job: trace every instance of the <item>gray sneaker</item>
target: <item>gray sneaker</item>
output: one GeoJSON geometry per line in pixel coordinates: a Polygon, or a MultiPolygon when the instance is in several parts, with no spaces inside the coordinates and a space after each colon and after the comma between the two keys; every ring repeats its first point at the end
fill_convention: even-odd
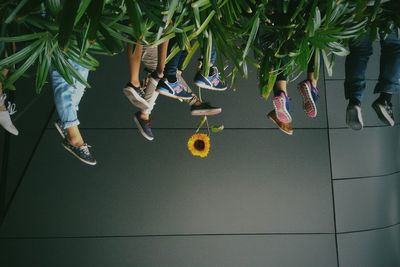
{"type": "Polygon", "coordinates": [[[151,121],[149,120],[143,120],[140,116],[141,112],[137,112],[136,114],[135,112],[134,120],[138,128],[138,129],[142,135],[144,137],[148,140],[150,141],[154,140],[154,136],[151,129],[151,121]]]}
{"type": "Polygon", "coordinates": [[[363,129],[363,122],[361,108],[359,105],[353,104],[348,104],[346,111],[346,123],[351,129],[355,130],[359,130],[363,129]]]}
{"type": "Polygon", "coordinates": [[[73,146],[73,145],[69,143],[69,141],[65,138],[64,140],[63,138],[62,144],[65,149],[77,158],[83,162],[89,165],[95,165],[98,163],[97,162],[92,155],[89,150],[90,145],[84,144],[79,147],[73,146]]]}
{"type": "Polygon", "coordinates": [[[393,112],[392,103],[385,101],[382,104],[378,99],[373,102],[372,106],[381,121],[387,125],[392,126],[395,124],[393,112]]]}
{"type": "Polygon", "coordinates": [[[143,89],[138,87],[136,87],[130,83],[128,83],[124,89],[123,87],[123,92],[128,99],[133,105],[142,110],[147,109],[151,106],[149,104],[145,99],[145,93],[143,89]]]}

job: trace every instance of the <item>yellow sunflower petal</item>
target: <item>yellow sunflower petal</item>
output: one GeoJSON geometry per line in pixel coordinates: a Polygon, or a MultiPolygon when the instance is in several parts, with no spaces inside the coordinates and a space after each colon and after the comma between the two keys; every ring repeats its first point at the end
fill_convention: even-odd
{"type": "Polygon", "coordinates": [[[203,158],[207,157],[208,154],[210,150],[211,145],[209,136],[207,134],[197,133],[192,135],[189,139],[187,144],[188,148],[188,149],[192,154],[194,156],[198,156],[203,158]]]}

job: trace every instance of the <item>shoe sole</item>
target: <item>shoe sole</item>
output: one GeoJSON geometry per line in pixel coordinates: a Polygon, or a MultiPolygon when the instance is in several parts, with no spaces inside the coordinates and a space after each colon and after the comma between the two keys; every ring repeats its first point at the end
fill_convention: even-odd
{"type": "Polygon", "coordinates": [[[282,129],[279,125],[271,116],[267,115],[268,118],[276,125],[277,125],[278,129],[284,133],[291,136],[292,134],[293,136],[293,130],[289,132],[284,130],[285,129],[282,129]]]}
{"type": "Polygon", "coordinates": [[[73,151],[62,143],[62,146],[69,152],[78,159],[82,162],[89,165],[93,166],[97,164],[97,161],[94,162],[90,162],[85,160],[80,157],[73,151]]]}
{"type": "Polygon", "coordinates": [[[194,82],[194,84],[198,87],[203,88],[201,89],[206,89],[214,91],[224,91],[228,88],[227,87],[221,88],[217,88],[204,84],[205,83],[194,82]]]}
{"type": "Polygon", "coordinates": [[[374,105],[373,103],[372,107],[375,111],[377,113],[378,117],[381,121],[387,125],[391,126],[393,127],[395,123],[393,119],[389,116],[383,106],[382,106],[378,104],[374,105]]]}
{"type": "Polygon", "coordinates": [[[136,107],[142,110],[150,108],[150,106],[146,100],[141,97],[140,96],[135,90],[129,87],[125,87],[127,88],[123,88],[123,92],[130,102],[136,107]]]}
{"type": "Polygon", "coordinates": [[[136,125],[143,137],[150,141],[154,140],[154,137],[152,137],[146,134],[139,122],[137,118],[136,117],[135,115],[134,120],[136,125]]]}
{"type": "Polygon", "coordinates": [[[157,92],[162,95],[167,96],[167,97],[179,100],[189,100],[193,97],[192,96],[188,97],[180,97],[170,93],[163,90],[161,90],[158,88],[157,87],[156,92],[157,92]]]}
{"type": "Polygon", "coordinates": [[[362,118],[361,111],[356,108],[352,109],[350,109],[346,111],[346,123],[351,129],[356,130],[362,130],[363,128],[363,122],[362,118]],[[355,120],[351,119],[354,118],[355,118],[355,120]]]}
{"type": "Polygon", "coordinates": [[[219,109],[207,110],[201,110],[191,111],[191,115],[194,116],[212,116],[220,114],[222,111],[222,110],[220,107],[219,109]]]}
{"type": "MultiPolygon", "coordinates": [[[[19,132],[12,122],[8,111],[0,111],[0,113],[5,114],[5,116],[8,116],[8,118],[6,118],[6,120],[1,123],[0,124],[6,131],[16,136],[18,136],[19,132]]],[[[0,95],[1,97],[1,93],[0,95]]]]}
{"type": "Polygon", "coordinates": [[[317,115],[317,108],[315,102],[312,97],[311,92],[311,88],[306,84],[308,83],[303,83],[298,85],[298,89],[303,99],[303,109],[308,117],[313,118],[315,118],[317,115]]]}
{"type": "Polygon", "coordinates": [[[284,123],[291,123],[292,121],[291,115],[290,114],[287,110],[284,103],[283,106],[281,102],[281,101],[273,99],[273,104],[275,111],[276,115],[279,121],[283,122],[284,123]]]}
{"type": "Polygon", "coordinates": [[[60,127],[57,122],[54,122],[54,125],[56,129],[62,138],[63,139],[67,138],[66,137],[63,132],[63,131],[60,127]]]}

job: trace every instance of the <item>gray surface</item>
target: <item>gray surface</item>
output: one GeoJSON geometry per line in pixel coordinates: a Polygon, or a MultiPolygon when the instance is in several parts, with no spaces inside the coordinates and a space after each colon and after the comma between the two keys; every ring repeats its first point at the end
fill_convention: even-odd
{"type": "Polygon", "coordinates": [[[387,176],[359,179],[355,179],[334,181],[335,202],[337,229],[338,232],[344,232],[386,227],[400,222],[400,173],[387,176]]]}
{"type": "Polygon", "coordinates": [[[400,266],[400,225],[379,230],[338,235],[339,261],[339,266],[348,267],[395,267],[400,266]]]}
{"type": "MultiPolygon", "coordinates": [[[[326,81],[327,90],[327,101],[329,124],[329,128],[346,127],[347,129],[346,120],[346,109],[348,102],[344,96],[344,86],[343,88],[344,80],[333,80],[331,81],[326,81]]],[[[377,82],[373,80],[369,80],[367,83],[367,87],[365,91],[363,101],[361,106],[364,125],[364,127],[377,126],[386,126],[379,119],[376,113],[371,106],[374,101],[378,98],[379,94],[373,94],[376,83],[377,82]]],[[[396,123],[400,122],[399,121],[400,115],[399,94],[392,96],[393,109],[396,123]]]]}
{"type": "MultiPolygon", "coordinates": [[[[134,128],[132,117],[137,110],[126,98],[122,92],[122,88],[128,80],[128,73],[125,55],[121,55],[114,57],[102,58],[102,65],[95,73],[91,73],[89,78],[92,88],[87,89],[87,93],[83,99],[80,111],[80,120],[83,128],[134,128]],[[114,71],[117,64],[119,71],[114,71]]],[[[266,101],[260,97],[255,70],[251,69],[249,80],[239,79],[234,93],[233,88],[223,92],[203,91],[203,99],[209,101],[216,106],[222,107],[223,113],[212,121],[221,122],[228,128],[275,128],[274,124],[267,119],[266,115],[273,108],[271,100],[266,101]]],[[[153,114],[153,128],[192,128],[196,126],[198,119],[191,116],[189,107],[187,104],[159,95],[153,114]]],[[[320,94],[321,96],[318,104],[320,108],[318,118],[310,119],[303,113],[301,96],[297,91],[297,83],[305,77],[301,77],[296,81],[289,84],[288,90],[292,100],[291,110],[292,110],[295,128],[326,128],[325,95],[324,82],[319,83],[320,94]]],[[[185,71],[184,75],[190,85],[195,74],[195,65],[185,71]]]]}
{"type": "Polygon", "coordinates": [[[331,150],[333,178],[348,178],[355,177],[376,176],[390,174],[400,170],[400,145],[399,138],[400,134],[398,125],[394,127],[385,127],[367,128],[360,131],[354,131],[350,129],[330,129],[330,144],[331,150]]]}
{"type": "Polygon", "coordinates": [[[52,92],[48,86],[45,87],[43,92],[39,95],[35,94],[32,88],[24,88],[24,86],[28,87],[29,82],[26,79],[19,82],[19,90],[17,90],[15,100],[18,112],[13,116],[15,124],[19,131],[19,136],[11,136],[10,141],[10,152],[8,156],[8,167],[7,180],[6,201],[8,202],[33,152],[38,139],[39,139],[43,129],[46,127],[47,121],[52,110],[53,102],[52,92]]]}
{"type": "Polygon", "coordinates": [[[10,267],[40,266],[45,267],[95,266],[100,267],[130,266],[151,267],[205,267],[219,267],[223,266],[236,267],[250,266],[255,267],[311,267],[336,267],[335,243],[333,235],[300,235],[296,236],[284,235],[277,236],[216,236],[131,238],[97,239],[26,240],[0,240],[0,265],[10,267]]]}
{"type": "Polygon", "coordinates": [[[221,135],[213,135],[211,156],[204,160],[193,158],[186,149],[186,141],[193,131],[185,130],[160,130],[155,132],[157,138],[155,142],[147,142],[133,129],[129,130],[89,130],[83,132],[94,148],[99,164],[94,168],[89,168],[63,152],[58,135],[54,130],[47,130],[18,194],[22,196],[15,200],[1,230],[3,236],[70,236],[217,233],[330,233],[334,231],[333,224],[331,189],[326,130],[298,130],[292,138],[281,134],[278,130],[236,131],[227,130],[221,135]],[[310,140],[320,145],[308,147],[310,140]]]}

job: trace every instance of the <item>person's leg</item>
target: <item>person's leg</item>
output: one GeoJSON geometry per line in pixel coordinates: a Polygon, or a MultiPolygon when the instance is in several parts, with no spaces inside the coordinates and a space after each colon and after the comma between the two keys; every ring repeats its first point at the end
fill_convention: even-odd
{"type": "Polygon", "coordinates": [[[131,44],[127,44],[127,51],[129,74],[129,81],[123,89],[123,92],[128,99],[132,104],[140,109],[145,109],[149,108],[149,104],[145,99],[145,92],[141,87],[139,73],[140,75],[140,70],[141,60],[143,52],[143,45],[137,43],[134,48],[131,44]]]}
{"type": "MultiPolygon", "coordinates": [[[[85,87],[74,78],[73,81],[73,85],[69,85],[56,70],[52,70],[51,73],[54,96],[56,109],[59,116],[59,121],[55,122],[55,126],[63,138],[62,146],[68,151],[83,162],[90,165],[96,165],[96,161],[89,151],[89,146],[84,141],[78,127],[79,123],[77,112],[77,108],[83,94],[85,87]]],[[[83,78],[87,79],[88,75],[88,70],[73,62],[71,63],[77,70],[83,78]]]]}
{"type": "Polygon", "coordinates": [[[374,102],[372,106],[376,112],[381,121],[388,125],[393,126],[395,122],[394,119],[391,100],[392,94],[399,92],[400,88],[400,40],[395,33],[390,33],[385,39],[381,40],[381,47],[380,70],[379,79],[374,91],[375,94],[379,93],[380,95],[374,102]]]}
{"type": "Polygon", "coordinates": [[[345,66],[345,80],[344,84],[345,94],[345,98],[351,102],[359,105],[362,101],[362,97],[366,87],[365,74],[367,66],[369,59],[373,52],[372,44],[370,40],[370,35],[371,34],[367,33],[355,40],[351,40],[349,46],[350,54],[346,57],[345,66]]]}
{"type": "MultiPolygon", "coordinates": [[[[7,108],[5,103],[6,97],[7,97],[5,93],[3,95],[3,86],[1,82],[0,83],[0,124],[3,128],[9,132],[14,135],[18,135],[19,133],[17,129],[12,122],[10,115],[11,115],[7,108]]],[[[8,74],[9,70],[7,69],[2,69],[2,74],[4,77],[8,74]]]]}
{"type": "Polygon", "coordinates": [[[363,127],[363,121],[361,109],[361,104],[364,92],[366,87],[365,74],[369,58],[373,52],[372,44],[370,40],[370,34],[367,33],[356,40],[351,40],[349,45],[350,53],[346,58],[345,65],[345,81],[344,85],[345,93],[345,97],[349,102],[346,111],[346,123],[352,130],[361,130],[363,127]]]}

